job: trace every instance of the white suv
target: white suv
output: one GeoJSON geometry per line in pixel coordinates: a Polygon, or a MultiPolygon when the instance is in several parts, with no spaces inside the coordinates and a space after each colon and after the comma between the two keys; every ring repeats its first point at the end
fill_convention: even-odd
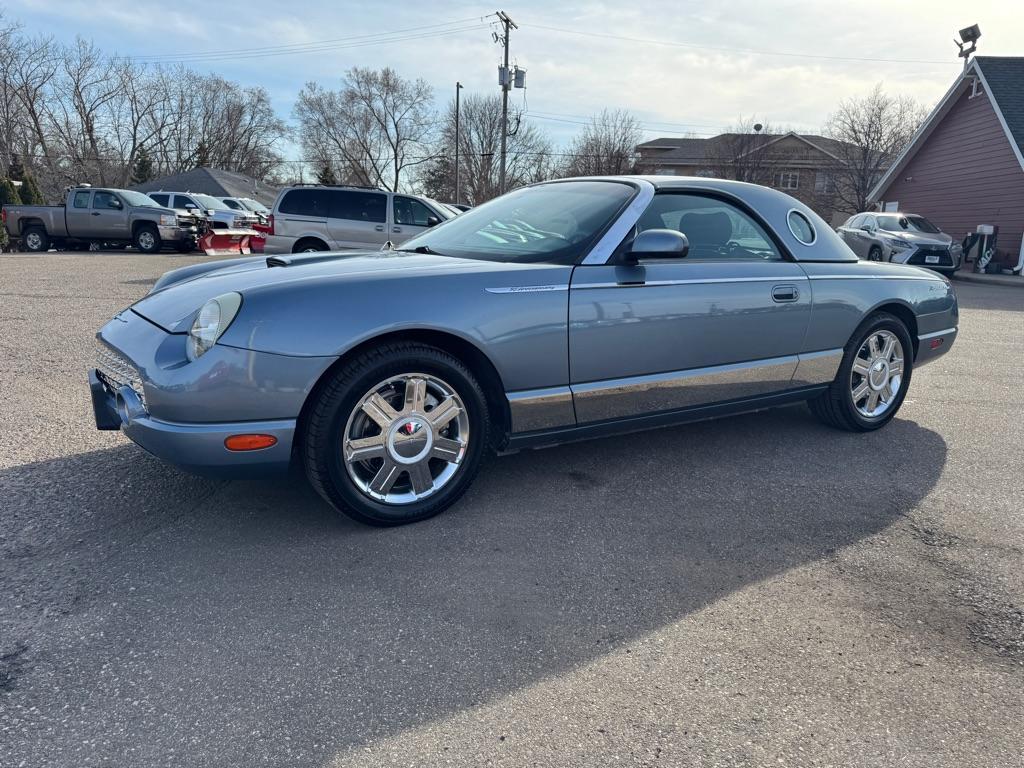
{"type": "Polygon", "coordinates": [[[266,241],[265,252],[270,254],[328,250],[380,248],[388,242],[397,245],[433,226],[453,217],[454,213],[443,205],[426,197],[364,188],[309,185],[284,188],[277,197],[268,222],[271,228],[266,241]]]}

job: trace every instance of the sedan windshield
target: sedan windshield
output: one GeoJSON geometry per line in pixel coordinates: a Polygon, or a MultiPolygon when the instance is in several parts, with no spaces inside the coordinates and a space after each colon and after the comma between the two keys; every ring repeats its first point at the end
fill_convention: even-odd
{"type": "Polygon", "coordinates": [[[127,190],[119,192],[124,198],[128,205],[135,207],[162,207],[147,195],[138,192],[127,190]]]}
{"type": "Polygon", "coordinates": [[[451,219],[404,244],[400,250],[428,252],[457,257],[506,262],[574,264],[587,250],[634,194],[636,188],[626,183],[603,181],[574,181],[550,183],[518,189],[451,219]]]}

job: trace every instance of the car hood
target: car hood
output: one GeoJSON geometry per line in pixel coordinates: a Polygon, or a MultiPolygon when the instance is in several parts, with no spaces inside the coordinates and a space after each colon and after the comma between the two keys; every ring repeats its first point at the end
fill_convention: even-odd
{"type": "Polygon", "coordinates": [[[269,292],[331,284],[341,289],[348,287],[359,289],[394,279],[424,277],[431,275],[477,273],[491,271],[519,271],[544,265],[522,265],[391,251],[293,254],[239,260],[230,266],[212,265],[214,269],[197,274],[193,273],[156,290],[132,306],[134,311],[169,332],[186,333],[195,315],[205,302],[224,293],[235,292],[242,294],[244,307],[246,297],[269,292]]]}
{"type": "Polygon", "coordinates": [[[889,230],[879,230],[879,234],[884,236],[895,237],[917,245],[940,245],[947,246],[951,244],[952,240],[951,236],[945,233],[921,233],[908,230],[891,231],[889,230]]]}

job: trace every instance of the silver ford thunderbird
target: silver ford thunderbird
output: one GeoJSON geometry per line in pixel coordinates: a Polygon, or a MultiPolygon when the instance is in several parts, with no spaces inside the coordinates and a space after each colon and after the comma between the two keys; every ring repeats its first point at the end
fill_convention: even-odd
{"type": "Polygon", "coordinates": [[[120,313],[98,332],[98,364],[89,377],[97,427],[118,430],[157,456],[193,471],[225,474],[262,473],[300,464],[319,493],[337,509],[367,524],[392,525],[425,519],[451,506],[470,485],[485,452],[514,450],[805,401],[830,426],[853,431],[875,430],[893,418],[907,394],[914,369],[947,352],[957,335],[958,305],[948,280],[917,267],[860,261],[828,225],[804,204],[775,190],[737,182],[680,177],[606,177],[547,182],[516,190],[429,230],[395,251],[287,254],[193,265],[165,274],[145,298],[120,313]]]}

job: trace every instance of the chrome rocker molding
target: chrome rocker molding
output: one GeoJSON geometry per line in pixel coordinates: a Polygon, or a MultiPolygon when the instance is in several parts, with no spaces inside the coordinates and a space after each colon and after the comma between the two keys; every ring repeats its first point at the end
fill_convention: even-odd
{"type": "Polygon", "coordinates": [[[512,443],[522,434],[571,429],[591,423],[608,423],[645,414],[661,414],[701,407],[720,402],[734,403],[770,395],[783,394],[796,390],[813,390],[829,384],[835,377],[843,356],[842,348],[744,363],[577,384],[571,386],[507,393],[512,420],[512,443]]]}

